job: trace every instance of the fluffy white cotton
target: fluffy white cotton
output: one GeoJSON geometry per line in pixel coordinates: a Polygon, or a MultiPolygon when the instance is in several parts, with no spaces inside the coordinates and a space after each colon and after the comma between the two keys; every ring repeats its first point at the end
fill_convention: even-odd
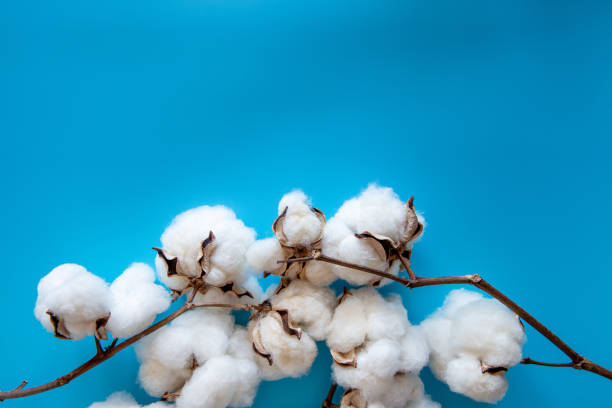
{"type": "MultiPolygon", "coordinates": [[[[354,234],[346,235],[337,245],[337,254],[339,259],[344,261],[382,271],[386,271],[388,266],[386,259],[382,259],[371,244],[366,240],[357,238],[354,234]]],[[[335,266],[334,272],[340,278],[354,285],[364,285],[369,283],[378,279],[375,275],[349,268],[340,266],[335,266]]]]}
{"type": "Polygon", "coordinates": [[[255,354],[257,364],[262,372],[262,377],[267,380],[274,380],[286,377],[298,377],[308,372],[317,354],[317,348],[315,343],[309,335],[298,328],[295,329],[302,335],[290,334],[284,329],[280,315],[273,311],[250,321],[249,326],[249,332],[250,338],[255,347],[261,354],[255,354]],[[262,356],[266,354],[269,358],[262,356]]]}
{"type": "Polygon", "coordinates": [[[346,357],[346,362],[336,360],[332,366],[334,379],[345,388],[359,389],[369,404],[381,404],[385,407],[404,408],[407,402],[421,397],[423,393],[423,386],[417,375],[428,360],[429,350],[425,337],[420,329],[411,325],[399,296],[392,296],[385,299],[373,288],[367,287],[345,293],[334,313],[327,342],[333,352],[340,352],[342,357],[346,357]]]}
{"type": "Polygon", "coordinates": [[[301,278],[310,282],[318,286],[327,286],[334,282],[337,278],[332,269],[332,265],[328,263],[319,261],[311,261],[306,264],[302,272],[301,278]]]}
{"type": "Polygon", "coordinates": [[[406,219],[406,214],[405,203],[395,194],[391,188],[383,187],[371,184],[360,195],[345,202],[338,211],[334,217],[342,221],[355,233],[361,233],[365,231],[386,236],[396,241],[400,241],[402,237],[402,233],[406,219]]]}
{"type": "Polygon", "coordinates": [[[328,346],[333,350],[344,353],[364,343],[367,330],[367,317],[364,303],[361,299],[354,295],[348,295],[343,300],[336,308],[333,315],[327,340],[328,346]]]}
{"type": "Polygon", "coordinates": [[[488,367],[507,368],[518,364],[521,359],[522,347],[525,341],[525,334],[519,320],[515,314],[494,299],[486,299],[477,293],[459,289],[451,292],[441,308],[424,321],[421,326],[431,350],[431,371],[441,380],[447,383],[452,390],[482,402],[496,402],[503,397],[507,389],[507,383],[503,371],[494,374],[482,371],[488,367]]]}
{"type": "MultiPolygon", "coordinates": [[[[142,408],[134,399],[131,395],[123,391],[112,393],[106,400],[107,401],[94,403],[89,406],[89,408],[142,408]]],[[[142,407],[143,408],[163,408],[170,407],[170,405],[164,402],[156,402],[142,407]]]]}
{"type": "Polygon", "coordinates": [[[306,281],[298,280],[294,280],[285,288],[279,293],[271,298],[271,304],[276,309],[286,309],[289,313],[290,322],[293,326],[302,328],[311,337],[315,340],[322,340],[326,338],[329,330],[333,312],[336,302],[335,293],[330,289],[316,286],[306,281]]]}
{"type": "Polygon", "coordinates": [[[155,284],[155,273],[148,265],[141,263],[134,263],[112,282],[110,287],[111,295],[111,314],[107,327],[114,337],[129,337],[141,331],[151,324],[157,315],[165,311],[170,306],[170,297],[168,293],[162,286],[155,284]]]}
{"type": "Polygon", "coordinates": [[[258,366],[249,359],[239,359],[225,355],[210,359],[205,364],[194,371],[193,375],[183,388],[180,396],[176,402],[177,408],[224,408],[228,406],[237,407],[246,407],[252,404],[260,380],[258,366]]]}
{"type": "Polygon", "coordinates": [[[225,354],[234,328],[233,316],[225,310],[202,309],[190,310],[179,317],[170,324],[142,340],[136,347],[137,354],[142,363],[139,373],[139,379],[145,390],[153,396],[159,396],[167,391],[172,392],[179,388],[189,376],[193,368],[202,365],[208,360],[225,354]],[[164,378],[171,375],[176,377],[176,382],[164,378]]]}
{"type": "Polygon", "coordinates": [[[259,240],[252,244],[246,253],[248,265],[256,271],[264,271],[269,273],[273,273],[278,270],[282,266],[276,262],[285,259],[285,254],[283,249],[276,238],[269,238],[267,239],[259,240]]]}
{"type": "Polygon", "coordinates": [[[283,196],[279,203],[278,211],[278,215],[285,213],[285,217],[278,221],[282,224],[282,236],[285,240],[284,244],[290,246],[309,246],[321,238],[324,222],[311,207],[310,201],[303,192],[298,189],[283,196]]]}
{"type": "Polygon", "coordinates": [[[440,403],[431,400],[430,396],[428,395],[423,395],[421,398],[411,402],[405,407],[408,408],[441,408],[441,407],[440,403]]]}
{"type": "Polygon", "coordinates": [[[53,332],[54,328],[48,311],[58,318],[62,327],[61,332],[66,331],[68,333],[59,333],[76,340],[94,333],[96,320],[107,316],[110,311],[111,296],[107,283],[102,279],[88,271],[82,266],[75,264],[64,264],[54,268],[51,272],[41,279],[38,285],[38,295],[34,311],[35,316],[48,331],[53,332]]]}
{"type": "Polygon", "coordinates": [[[446,381],[452,391],[465,395],[477,401],[494,403],[502,399],[507,391],[508,385],[505,375],[500,374],[494,375],[482,373],[480,361],[472,355],[463,355],[450,361],[445,374],[446,381]]]}
{"type": "Polygon", "coordinates": [[[131,395],[123,391],[112,393],[106,400],[107,401],[94,403],[89,406],[89,408],[140,408],[140,406],[134,399],[131,395]]]}
{"type": "MultiPolygon", "coordinates": [[[[178,268],[181,273],[188,276],[199,276],[202,269],[199,261],[202,256],[202,242],[208,237],[211,230],[215,237],[213,244],[214,248],[210,260],[210,270],[206,271],[206,282],[213,285],[219,285],[230,282],[239,283],[246,279],[246,261],[245,254],[247,249],[254,241],[255,231],[245,226],[242,221],[236,218],[232,210],[223,206],[202,206],[187,211],[178,215],[166,229],[161,238],[164,255],[169,259],[178,258],[178,268]]],[[[183,290],[187,284],[187,279],[179,276],[167,276],[168,269],[165,261],[159,255],[156,259],[156,265],[160,280],[169,287],[176,290],[183,290]]]]}

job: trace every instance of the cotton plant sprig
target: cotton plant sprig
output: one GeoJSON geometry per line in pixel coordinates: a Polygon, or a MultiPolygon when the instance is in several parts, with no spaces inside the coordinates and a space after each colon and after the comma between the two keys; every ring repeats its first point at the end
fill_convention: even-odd
{"type": "MultiPolygon", "coordinates": [[[[509,385],[504,374],[517,363],[583,369],[612,379],[612,372],[582,357],[523,309],[477,275],[421,278],[410,267],[411,250],[424,231],[424,218],[415,210],[413,198],[403,203],[391,189],[371,185],[358,196],[347,201],[329,221],[301,191],[294,191],[281,198],[271,238],[255,241],[255,233],[224,206],[202,206],[178,215],[163,233],[155,262],[158,278],[170,291],[155,283],[154,271],[143,263],[130,266],[110,285],[79,265],[65,263],[40,280],[35,315],[42,325],[60,339],[78,340],[92,335],[97,350],[93,358],[69,373],[41,386],[27,388],[25,381],[11,391],[0,392],[0,400],[23,397],[61,387],[135,342],[140,365],[139,380],[145,391],[162,400],[146,407],[208,408],[243,407],[252,405],[260,381],[300,376],[308,372],[317,354],[316,341],[326,341],[332,356],[333,382],[323,404],[323,408],[440,408],[426,394],[418,372],[428,363],[434,375],[454,391],[478,401],[495,402],[503,397],[509,385]],[[497,300],[463,290],[452,291],[440,308],[418,326],[411,323],[398,295],[384,298],[375,289],[394,281],[408,288],[446,284],[469,284],[487,293],[497,300]],[[521,357],[525,337],[522,320],[531,325],[571,358],[569,363],[545,363],[521,357]],[[277,289],[263,293],[256,279],[258,271],[282,277],[277,289]],[[251,318],[246,328],[236,324],[230,310],[251,311],[251,318]],[[152,325],[156,317],[183,295],[186,302],[174,312],[152,325]],[[327,286],[338,279],[362,288],[346,288],[338,296],[327,286]],[[333,401],[338,387],[345,389],[338,406],[333,401]],[[111,335],[113,339],[106,347],[102,345],[111,335]],[[403,269],[409,277],[399,276],[403,269]]],[[[135,408],[141,406],[127,394],[116,393],[91,408],[135,408]]]]}

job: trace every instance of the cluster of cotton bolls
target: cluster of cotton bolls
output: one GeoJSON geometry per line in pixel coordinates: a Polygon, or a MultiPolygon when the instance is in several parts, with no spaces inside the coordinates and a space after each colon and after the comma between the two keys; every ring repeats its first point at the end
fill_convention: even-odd
{"type": "Polygon", "coordinates": [[[195,309],[180,316],[170,324],[143,340],[137,347],[137,354],[142,363],[139,372],[139,380],[144,389],[152,396],[160,397],[177,393],[176,406],[180,408],[207,408],[233,406],[238,407],[249,406],[253,401],[260,379],[260,375],[245,328],[234,324],[234,318],[227,310],[195,309]]]}
{"type": "Polygon", "coordinates": [[[170,296],[164,288],[154,283],[155,277],[153,270],[145,264],[135,263],[127,269],[109,286],[103,279],[93,274],[80,265],[72,264],[64,264],[57,267],[39,281],[38,294],[34,312],[36,317],[47,330],[54,332],[57,337],[78,340],[93,334],[98,338],[107,338],[106,329],[115,337],[130,337],[150,325],[158,314],[166,310],[170,304],[170,296]]]}
{"type": "MultiPolygon", "coordinates": [[[[322,258],[368,267],[395,275],[408,265],[412,247],[423,231],[424,219],[415,211],[412,201],[404,202],[389,188],[371,185],[358,196],[345,202],[329,221],[299,189],[282,196],[273,226],[274,237],[255,241],[255,233],[224,206],[202,206],[177,215],[163,233],[155,262],[158,279],[171,290],[174,298],[187,294],[191,309],[137,343],[136,352],[141,364],[137,378],[147,394],[166,400],[145,407],[209,408],[246,407],[253,403],[260,381],[302,376],[309,371],[317,355],[317,341],[326,341],[331,353],[333,378],[345,391],[341,408],[440,408],[425,392],[419,373],[428,362],[434,374],[454,391],[479,401],[497,402],[507,390],[506,370],[520,361],[525,335],[518,317],[498,302],[464,290],[451,291],[441,308],[419,325],[412,325],[398,294],[385,298],[374,288],[391,282],[387,279],[326,261],[322,258]],[[207,304],[247,304],[252,313],[247,328],[236,324],[231,309],[203,307],[207,304]],[[263,292],[253,272],[282,277],[277,289],[263,292]],[[338,278],[361,288],[347,289],[339,296],[328,286],[338,278]]],[[[58,337],[77,340],[90,335],[106,340],[108,330],[114,338],[128,338],[149,326],[172,303],[169,291],[155,283],[155,271],[145,264],[134,263],[110,284],[77,264],[61,264],[39,281],[35,315],[45,328],[58,337]]],[[[114,393],[104,402],[93,403],[89,408],[141,408],[129,394],[114,393]]]]}
{"type": "Polygon", "coordinates": [[[523,327],[517,316],[497,301],[483,297],[478,293],[459,289],[451,292],[441,307],[421,324],[431,350],[431,369],[437,378],[447,383],[452,391],[465,395],[477,401],[493,403],[499,401],[506,393],[508,385],[505,375],[506,370],[521,361],[522,347],[526,339],[523,327]]]}
{"type": "Polygon", "coordinates": [[[385,299],[374,288],[361,288],[343,293],[333,315],[327,342],[333,357],[333,376],[337,383],[347,389],[357,390],[368,405],[389,408],[404,408],[409,402],[417,402],[425,398],[423,384],[418,375],[421,369],[427,364],[429,353],[426,341],[418,327],[411,325],[399,296],[392,296],[385,299]]]}

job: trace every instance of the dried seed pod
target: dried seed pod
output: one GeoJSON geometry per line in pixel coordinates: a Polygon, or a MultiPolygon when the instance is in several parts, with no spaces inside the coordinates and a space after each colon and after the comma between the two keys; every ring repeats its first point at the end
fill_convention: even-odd
{"type": "Polygon", "coordinates": [[[341,403],[340,408],[366,408],[367,404],[366,400],[358,389],[348,389],[344,394],[341,403]]]}

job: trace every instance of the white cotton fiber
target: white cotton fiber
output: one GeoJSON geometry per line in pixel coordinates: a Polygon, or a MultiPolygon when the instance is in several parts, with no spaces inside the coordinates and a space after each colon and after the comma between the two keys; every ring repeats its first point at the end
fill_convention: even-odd
{"type": "Polygon", "coordinates": [[[472,355],[463,355],[450,361],[445,375],[446,381],[452,391],[465,395],[477,401],[490,403],[494,403],[502,399],[508,389],[508,384],[505,375],[494,375],[482,373],[480,361],[472,355]]]}
{"type": "Polygon", "coordinates": [[[111,295],[107,284],[104,280],[89,272],[82,266],[75,264],[64,264],[54,268],[51,272],[41,279],[38,285],[38,295],[34,311],[35,316],[48,331],[53,332],[54,328],[51,322],[49,312],[58,318],[61,326],[65,325],[66,333],[59,333],[76,340],[94,333],[96,320],[107,316],[110,310],[111,295]]]}
{"type": "Polygon", "coordinates": [[[328,263],[319,261],[309,261],[304,268],[301,275],[302,279],[306,280],[317,286],[327,286],[334,282],[337,278],[332,269],[332,265],[328,263]]]}
{"type": "Polygon", "coordinates": [[[395,241],[400,241],[402,237],[402,233],[406,219],[406,212],[405,203],[401,201],[391,188],[383,187],[371,184],[360,195],[345,202],[339,209],[334,217],[342,221],[355,233],[361,233],[367,231],[389,237],[395,241]]]}
{"type": "Polygon", "coordinates": [[[431,400],[431,399],[429,395],[425,395],[421,397],[421,398],[411,402],[405,407],[408,408],[441,408],[441,404],[437,402],[431,400]]]}
{"type": "Polygon", "coordinates": [[[282,266],[276,261],[285,259],[285,255],[283,249],[276,238],[266,238],[268,239],[259,240],[253,243],[249,248],[246,255],[249,266],[256,271],[264,271],[272,273],[280,268],[282,266]]]}
{"type": "Polygon", "coordinates": [[[273,364],[270,364],[268,359],[256,353],[256,361],[262,372],[262,377],[267,380],[274,380],[286,377],[298,377],[305,374],[310,368],[317,353],[317,348],[315,343],[309,335],[298,328],[297,330],[302,335],[290,334],[284,329],[280,315],[274,311],[250,321],[248,326],[250,338],[261,354],[268,354],[273,364]]]}
{"type": "Polygon", "coordinates": [[[271,299],[272,306],[276,309],[286,309],[289,313],[290,322],[295,326],[301,328],[315,340],[322,340],[326,338],[329,328],[336,301],[334,292],[330,288],[319,287],[302,280],[294,280],[278,294],[273,296],[271,299]]]}
{"type": "MultiPolygon", "coordinates": [[[[353,234],[347,236],[337,245],[337,253],[338,259],[351,263],[367,267],[381,271],[386,271],[388,264],[386,260],[381,258],[372,245],[366,240],[358,238],[353,234]]],[[[354,285],[364,285],[379,278],[376,275],[341,266],[335,266],[334,272],[340,278],[354,285]]]]}
{"type": "Polygon", "coordinates": [[[431,350],[431,358],[430,365],[435,376],[448,384],[451,390],[468,396],[478,401],[495,402],[502,399],[507,389],[507,382],[503,370],[519,363],[525,338],[522,326],[516,315],[496,300],[483,298],[480,294],[461,289],[452,291],[447,297],[442,307],[424,321],[421,326],[431,350]],[[484,367],[502,368],[498,373],[483,372],[484,367]]]}
{"type": "Polygon", "coordinates": [[[278,216],[285,212],[285,216],[278,222],[282,222],[282,235],[285,240],[284,244],[288,246],[309,246],[321,238],[322,230],[324,223],[310,205],[310,201],[301,190],[296,190],[283,196],[279,203],[278,212],[278,216]]]}
{"type": "Polygon", "coordinates": [[[157,360],[151,359],[143,361],[139,368],[138,375],[139,381],[144,390],[150,395],[156,397],[160,397],[167,392],[174,392],[180,389],[191,376],[192,372],[190,368],[172,369],[165,366],[157,360]]]}
{"type": "Polygon", "coordinates": [[[202,366],[195,370],[192,377],[183,388],[180,396],[176,402],[177,408],[223,408],[228,406],[239,407],[245,407],[252,404],[260,380],[258,367],[253,361],[246,359],[238,359],[225,355],[210,359],[202,366]]]}
{"type": "Polygon", "coordinates": [[[429,348],[424,334],[420,328],[416,326],[411,326],[406,331],[405,335],[403,335],[400,341],[400,364],[402,371],[418,374],[421,370],[429,361],[429,348]]]}
{"type": "MultiPolygon", "coordinates": [[[[219,285],[230,282],[239,283],[246,279],[245,273],[246,263],[245,254],[248,247],[254,242],[255,232],[243,224],[230,209],[222,206],[202,206],[187,211],[178,215],[166,229],[161,238],[163,253],[168,259],[178,258],[178,271],[187,276],[199,276],[202,270],[200,262],[202,255],[202,244],[212,230],[215,237],[213,243],[214,247],[210,261],[210,268],[206,272],[206,282],[213,285],[219,285]]],[[[169,287],[176,290],[182,290],[187,284],[187,279],[175,276],[167,277],[168,269],[165,261],[158,255],[156,264],[160,280],[169,287]]]]}
{"type": "Polygon", "coordinates": [[[365,340],[367,329],[367,317],[364,304],[361,299],[353,295],[348,295],[343,300],[336,308],[330,325],[330,329],[327,340],[328,346],[333,350],[344,353],[349,351],[356,347],[360,346],[365,340]]]}
{"type": "Polygon", "coordinates": [[[125,338],[136,334],[150,325],[158,314],[163,312],[170,306],[170,297],[168,293],[162,286],[155,284],[155,273],[148,265],[141,263],[134,263],[112,282],[110,287],[111,295],[111,315],[107,325],[108,330],[116,337],[125,338]]]}
{"type": "Polygon", "coordinates": [[[97,402],[90,405],[89,408],[140,408],[140,406],[131,395],[124,391],[120,391],[112,394],[108,397],[106,401],[102,402],[97,402]]]}

